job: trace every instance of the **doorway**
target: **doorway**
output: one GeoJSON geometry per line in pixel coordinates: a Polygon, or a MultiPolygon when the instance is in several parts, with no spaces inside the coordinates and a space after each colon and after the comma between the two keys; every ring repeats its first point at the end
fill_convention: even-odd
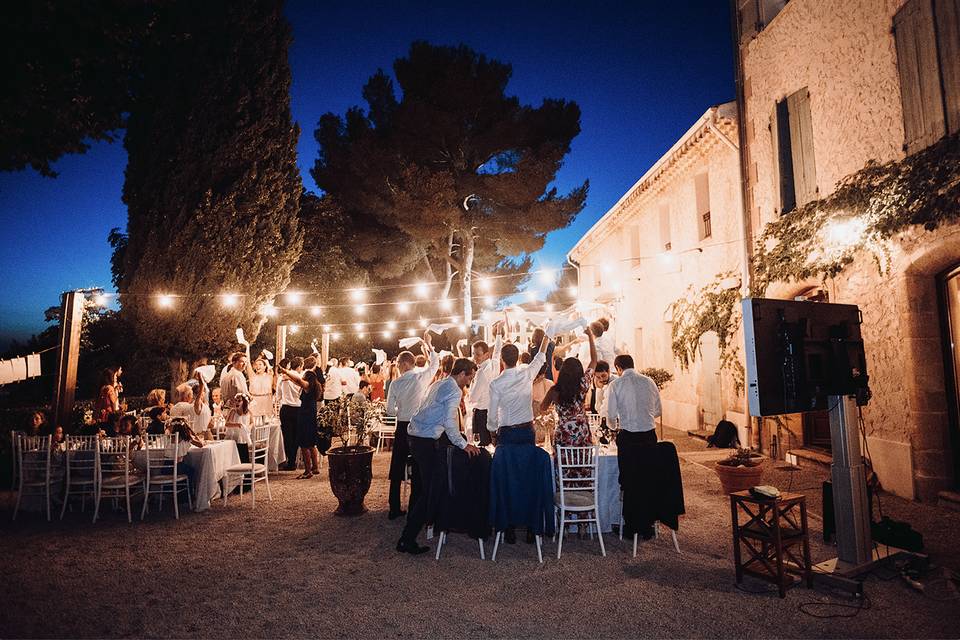
{"type": "Polygon", "coordinates": [[[939,277],[939,301],[940,305],[942,346],[944,355],[944,377],[946,385],[948,411],[950,426],[950,441],[953,455],[954,469],[954,486],[960,486],[960,266],[956,266],[939,277]]]}
{"type": "Polygon", "coordinates": [[[723,417],[721,390],[721,368],[719,346],[719,339],[716,333],[708,332],[701,339],[700,393],[701,411],[701,429],[712,431],[723,417]]]}

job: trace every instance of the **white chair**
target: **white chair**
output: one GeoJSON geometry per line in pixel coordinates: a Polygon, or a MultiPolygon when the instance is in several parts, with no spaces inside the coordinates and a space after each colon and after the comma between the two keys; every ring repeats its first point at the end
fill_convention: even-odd
{"type": "Polygon", "coordinates": [[[148,511],[149,498],[151,494],[160,495],[160,508],[162,508],[162,496],[169,493],[172,497],[176,519],[179,519],[179,510],[178,499],[180,491],[186,491],[189,507],[193,509],[188,475],[179,472],[179,434],[175,433],[171,435],[146,435],[146,446],[144,450],[146,463],[146,475],[144,481],[144,500],[141,512],[141,521],[148,511]]]}
{"type": "Polygon", "coordinates": [[[17,490],[18,474],[18,458],[17,453],[18,439],[20,435],[25,435],[24,432],[16,430],[10,430],[11,444],[11,490],[17,490]]]}
{"type": "Polygon", "coordinates": [[[14,442],[14,454],[19,475],[17,499],[13,515],[15,521],[23,495],[40,495],[44,496],[47,517],[48,522],[51,518],[50,502],[51,492],[50,476],[51,472],[51,436],[27,436],[19,432],[14,442]]]}
{"type": "MultiPolygon", "coordinates": [[[[619,528],[619,539],[622,540],[623,536],[624,522],[623,515],[623,491],[620,492],[621,506],[621,510],[619,528]]],[[[676,532],[668,527],[670,531],[675,550],[679,555],[680,551],[676,532]]],[[[635,532],[633,536],[633,557],[635,558],[637,554],[638,534],[635,532]]],[[[659,539],[659,524],[661,523],[654,521],[654,533],[655,539],[659,539]]]]}
{"type": "Polygon", "coordinates": [[[227,431],[225,424],[225,419],[222,417],[218,417],[213,419],[211,430],[212,435],[214,440],[222,440],[226,439],[227,431]]]}
{"type": "Polygon", "coordinates": [[[590,430],[593,436],[595,441],[597,441],[599,436],[602,421],[602,417],[598,414],[594,413],[587,413],[587,416],[590,430]]]}
{"type": "Polygon", "coordinates": [[[252,428],[252,439],[249,445],[249,462],[231,466],[226,469],[223,481],[224,485],[223,496],[223,501],[226,505],[230,484],[230,475],[241,475],[240,486],[240,495],[242,499],[245,482],[249,484],[251,494],[252,504],[255,508],[255,487],[257,482],[265,482],[268,495],[268,499],[272,501],[272,495],[269,484],[269,478],[267,461],[269,442],[270,427],[265,425],[252,428]]]}
{"type": "MultiPolygon", "coordinates": [[[[495,537],[495,542],[491,560],[495,562],[500,543],[504,536],[504,531],[497,531],[495,537]]],[[[536,534],[535,539],[539,564],[543,564],[542,549],[542,537],[536,534]]]]}
{"type": "Polygon", "coordinates": [[[142,493],[144,489],[144,477],[136,472],[131,472],[131,439],[127,436],[104,438],[99,440],[98,454],[97,476],[95,500],[96,504],[93,519],[93,523],[97,521],[101,502],[104,497],[115,499],[125,498],[128,523],[132,523],[131,495],[142,493]]]}
{"type": "Polygon", "coordinates": [[[397,427],[397,418],[394,416],[384,416],[380,419],[380,423],[376,430],[378,437],[376,451],[378,454],[386,440],[394,441],[397,427]]]}
{"type": "Polygon", "coordinates": [[[555,507],[558,513],[558,525],[559,533],[557,559],[561,557],[564,533],[568,524],[587,524],[592,528],[595,523],[602,555],[606,555],[598,517],[597,490],[599,446],[575,447],[557,446],[556,453],[558,490],[555,496],[555,507]],[[589,517],[579,517],[567,518],[568,513],[589,517]]]}
{"type": "MultiPolygon", "coordinates": [[[[442,548],[447,538],[447,531],[440,531],[438,541],[435,558],[439,562],[442,548]]],[[[483,538],[478,539],[480,559],[485,561],[485,550],[483,538]]]]}
{"type": "Polygon", "coordinates": [[[81,498],[81,512],[85,507],[86,496],[95,497],[96,476],[98,463],[97,458],[98,436],[66,436],[66,463],[65,492],[60,517],[61,521],[68,505],[71,494],[81,498]]]}

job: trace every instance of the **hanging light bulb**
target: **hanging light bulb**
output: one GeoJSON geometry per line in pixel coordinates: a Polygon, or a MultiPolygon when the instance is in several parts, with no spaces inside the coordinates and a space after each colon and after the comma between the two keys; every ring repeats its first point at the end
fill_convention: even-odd
{"type": "Polygon", "coordinates": [[[410,303],[406,301],[402,301],[397,303],[397,309],[399,313],[404,314],[408,313],[410,309],[410,303]]]}
{"type": "Polygon", "coordinates": [[[288,305],[297,305],[301,303],[302,299],[302,294],[296,291],[292,291],[285,294],[285,300],[288,305]]]}
{"type": "Polygon", "coordinates": [[[387,323],[387,328],[390,330],[395,330],[397,327],[397,322],[393,320],[392,320],[387,323]]]}
{"type": "Polygon", "coordinates": [[[362,288],[355,288],[350,291],[350,297],[352,301],[356,302],[360,302],[364,300],[366,296],[366,290],[362,288]]]}
{"type": "Polygon", "coordinates": [[[299,326],[297,325],[289,325],[288,329],[290,333],[295,334],[299,331],[299,326]]]}
{"type": "Polygon", "coordinates": [[[412,337],[416,335],[416,333],[415,329],[411,328],[409,328],[406,333],[406,334],[408,337],[412,337]]]}
{"type": "Polygon", "coordinates": [[[415,286],[415,294],[420,298],[426,298],[429,294],[429,288],[427,284],[423,282],[418,282],[415,286]]]}
{"type": "Polygon", "coordinates": [[[392,332],[388,330],[382,332],[382,334],[383,338],[388,339],[392,336],[392,332]]]}
{"type": "Polygon", "coordinates": [[[319,317],[322,313],[322,308],[319,306],[312,306],[310,310],[311,315],[315,317],[319,317]]]}
{"type": "Polygon", "coordinates": [[[440,302],[440,306],[442,310],[446,311],[450,311],[452,308],[452,301],[449,299],[444,299],[440,302]]]}
{"type": "Polygon", "coordinates": [[[364,324],[360,323],[356,323],[355,325],[354,323],[354,328],[358,333],[363,331],[364,324]]]}
{"type": "Polygon", "coordinates": [[[355,306],[354,311],[356,315],[364,315],[365,311],[365,306],[361,304],[355,306]]]}
{"type": "Polygon", "coordinates": [[[173,296],[166,294],[160,294],[157,299],[157,304],[162,308],[171,308],[173,305],[173,296]]]}
{"type": "Polygon", "coordinates": [[[492,284],[489,278],[480,278],[478,281],[478,285],[481,291],[488,292],[491,290],[492,284]]]}
{"type": "Polygon", "coordinates": [[[424,318],[420,318],[419,323],[420,327],[426,329],[429,323],[429,321],[428,320],[424,318]]]}
{"type": "Polygon", "coordinates": [[[576,297],[578,294],[578,287],[574,285],[571,285],[568,289],[568,294],[573,297],[576,297]]]}
{"type": "Polygon", "coordinates": [[[221,298],[223,306],[230,308],[236,307],[239,301],[239,296],[234,293],[226,293],[228,294],[223,294],[221,298]]]}
{"type": "Polygon", "coordinates": [[[549,286],[553,284],[555,277],[555,270],[551,268],[546,268],[539,271],[539,279],[542,284],[549,286]]]}

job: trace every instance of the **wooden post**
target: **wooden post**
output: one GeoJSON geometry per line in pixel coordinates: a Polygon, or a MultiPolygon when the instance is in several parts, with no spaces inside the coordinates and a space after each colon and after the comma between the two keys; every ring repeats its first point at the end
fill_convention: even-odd
{"type": "Polygon", "coordinates": [[[60,344],[53,402],[55,424],[69,429],[75,398],[84,296],[83,291],[70,291],[62,294],[60,329],[60,344]]]}
{"type": "Polygon", "coordinates": [[[330,334],[325,332],[322,336],[321,342],[320,365],[321,369],[325,369],[329,358],[329,354],[330,334]]]}
{"type": "Polygon", "coordinates": [[[275,363],[278,363],[285,358],[287,332],[287,325],[278,325],[276,333],[276,342],[275,363]]]}

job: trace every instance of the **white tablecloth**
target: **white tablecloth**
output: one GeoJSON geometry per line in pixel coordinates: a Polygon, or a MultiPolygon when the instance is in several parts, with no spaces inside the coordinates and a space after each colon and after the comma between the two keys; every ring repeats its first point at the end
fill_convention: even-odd
{"type": "MultiPolygon", "coordinates": [[[[184,457],[180,464],[190,466],[194,471],[194,485],[192,489],[194,493],[194,509],[199,512],[210,508],[212,500],[220,495],[220,484],[224,477],[226,468],[241,463],[236,444],[232,439],[206,443],[203,448],[191,447],[184,457]]],[[[146,451],[135,451],[133,457],[135,466],[142,469],[146,466],[146,451]]],[[[239,483],[241,477],[238,473],[232,479],[227,491],[232,491],[239,483]]]]}
{"type": "MultiPolygon", "coordinates": [[[[614,524],[619,525],[622,506],[620,493],[618,460],[616,447],[602,446],[598,462],[598,487],[597,494],[600,530],[605,533],[611,532],[614,524]]],[[[555,483],[556,465],[556,460],[554,456],[552,468],[555,483]]]]}
{"type": "MultiPolygon", "coordinates": [[[[277,472],[280,464],[287,462],[283,436],[278,418],[265,423],[270,427],[269,441],[267,459],[269,472],[277,472]]],[[[252,427],[228,427],[226,431],[226,437],[241,444],[249,444],[251,441],[251,431],[252,427]]]]}

